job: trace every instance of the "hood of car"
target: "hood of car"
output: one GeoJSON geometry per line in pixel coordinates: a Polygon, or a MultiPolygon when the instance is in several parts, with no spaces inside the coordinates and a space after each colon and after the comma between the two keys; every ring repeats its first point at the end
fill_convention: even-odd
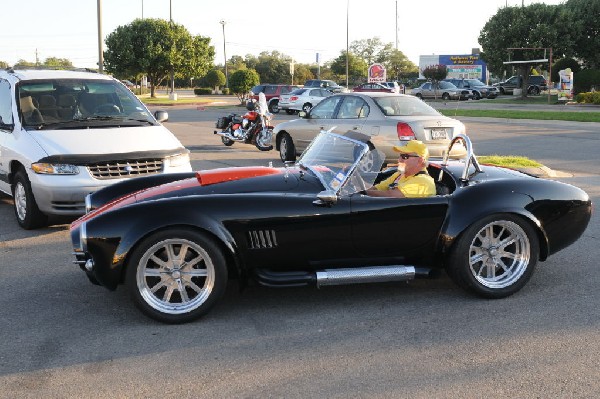
{"type": "Polygon", "coordinates": [[[141,151],[151,151],[180,148],[181,144],[174,135],[162,126],[146,126],[136,127],[115,127],[83,129],[46,130],[28,131],[49,156],[59,155],[82,154],[94,155],[127,153],[141,151]]]}

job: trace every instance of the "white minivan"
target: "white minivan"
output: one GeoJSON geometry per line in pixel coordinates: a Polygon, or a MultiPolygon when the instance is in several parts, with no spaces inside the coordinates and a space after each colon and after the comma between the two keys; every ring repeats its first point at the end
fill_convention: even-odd
{"type": "Polygon", "coordinates": [[[132,92],[116,79],[99,73],[69,70],[8,70],[0,70],[0,190],[14,197],[15,214],[21,228],[30,229],[46,225],[48,215],[80,215],[85,213],[85,199],[86,195],[108,185],[127,179],[154,174],[191,171],[189,152],[172,133],[159,123],[168,119],[167,112],[157,111],[154,117],[132,92]]]}

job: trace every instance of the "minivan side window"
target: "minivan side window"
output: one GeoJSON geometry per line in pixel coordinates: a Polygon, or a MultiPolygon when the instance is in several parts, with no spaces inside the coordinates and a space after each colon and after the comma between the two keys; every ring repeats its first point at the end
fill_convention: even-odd
{"type": "Polygon", "coordinates": [[[0,79],[0,125],[13,125],[14,122],[12,112],[12,101],[10,85],[8,81],[0,79]]]}

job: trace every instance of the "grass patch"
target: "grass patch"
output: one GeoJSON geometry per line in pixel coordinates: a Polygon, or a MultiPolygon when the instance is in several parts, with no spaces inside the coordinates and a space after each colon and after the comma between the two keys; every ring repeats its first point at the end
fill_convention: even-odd
{"type": "Polygon", "coordinates": [[[510,156],[492,155],[487,156],[478,156],[477,159],[480,163],[485,164],[490,164],[505,167],[516,169],[519,168],[536,167],[540,167],[543,165],[538,162],[522,156],[510,156]]]}
{"type": "Polygon", "coordinates": [[[558,120],[582,122],[600,122],[600,112],[595,111],[587,112],[566,112],[556,111],[500,110],[453,109],[438,110],[443,114],[450,117],[460,116],[473,117],[490,117],[495,118],[518,119],[549,120],[558,120]]]}

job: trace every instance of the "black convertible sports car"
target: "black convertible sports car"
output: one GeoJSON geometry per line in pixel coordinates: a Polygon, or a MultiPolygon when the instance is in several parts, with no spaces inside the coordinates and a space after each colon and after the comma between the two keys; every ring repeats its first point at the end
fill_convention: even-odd
{"type": "Polygon", "coordinates": [[[374,156],[367,136],[321,132],[294,166],[281,167],[246,167],[209,170],[192,173],[144,177],[110,186],[87,197],[88,213],[71,224],[71,235],[77,262],[92,282],[114,291],[119,284],[125,284],[136,306],[149,317],[168,323],[188,322],[206,314],[224,292],[229,279],[254,280],[268,286],[326,285],[407,280],[419,277],[432,277],[443,268],[460,287],[486,298],[502,298],[517,292],[530,278],[537,262],[575,242],[583,233],[591,217],[592,205],[588,195],[580,189],[564,183],[533,177],[511,169],[479,165],[466,135],[455,137],[450,146],[461,139],[468,151],[463,160],[430,162],[429,172],[437,182],[439,194],[428,198],[376,198],[365,195],[363,190],[394,171],[380,171],[382,156],[374,156]]]}

